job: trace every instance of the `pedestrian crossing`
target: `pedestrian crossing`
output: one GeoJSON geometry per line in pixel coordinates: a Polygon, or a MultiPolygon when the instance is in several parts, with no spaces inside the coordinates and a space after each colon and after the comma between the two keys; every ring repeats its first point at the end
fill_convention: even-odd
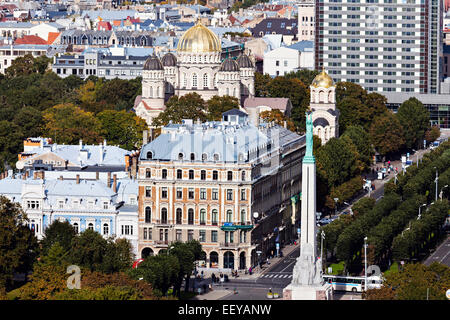
{"type": "Polygon", "coordinates": [[[272,273],[268,273],[263,275],[259,278],[271,279],[275,279],[276,278],[281,279],[285,279],[292,278],[292,274],[288,274],[272,273]]]}

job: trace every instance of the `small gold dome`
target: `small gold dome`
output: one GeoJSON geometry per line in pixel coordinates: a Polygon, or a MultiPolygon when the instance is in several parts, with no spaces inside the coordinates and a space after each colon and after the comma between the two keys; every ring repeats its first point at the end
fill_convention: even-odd
{"type": "Polygon", "coordinates": [[[311,85],[317,88],[317,87],[321,87],[328,88],[334,85],[334,83],[331,77],[326,73],[324,69],[323,68],[322,72],[315,77],[311,85]]]}
{"type": "Polygon", "coordinates": [[[186,31],[179,41],[177,47],[177,51],[180,52],[201,53],[206,52],[221,52],[221,42],[217,36],[200,22],[196,22],[198,23],[186,31]]]}

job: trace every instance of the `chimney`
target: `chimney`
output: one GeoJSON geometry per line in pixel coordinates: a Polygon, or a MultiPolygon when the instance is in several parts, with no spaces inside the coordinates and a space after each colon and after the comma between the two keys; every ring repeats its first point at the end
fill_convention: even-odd
{"type": "Polygon", "coordinates": [[[143,145],[146,145],[148,142],[148,130],[144,130],[143,133],[143,145]]]}
{"type": "Polygon", "coordinates": [[[287,128],[287,121],[285,119],[284,124],[284,128],[287,128]]]}
{"type": "Polygon", "coordinates": [[[131,169],[133,178],[136,177],[137,171],[137,155],[133,155],[132,158],[132,165],[131,169]]]}
{"type": "Polygon", "coordinates": [[[39,172],[35,171],[33,173],[33,179],[36,180],[37,178],[37,173],[39,172]]]}
{"type": "Polygon", "coordinates": [[[115,173],[113,176],[113,192],[116,193],[117,191],[117,176],[115,173]]]}
{"type": "Polygon", "coordinates": [[[26,172],[23,174],[22,175],[22,179],[25,180],[26,180],[27,177],[26,172]]]}
{"type": "Polygon", "coordinates": [[[79,149],[81,150],[83,147],[83,143],[81,139],[79,141],[79,149]]]}
{"type": "Polygon", "coordinates": [[[44,180],[45,176],[45,171],[43,170],[40,171],[36,174],[38,174],[38,178],[44,180]]]}
{"type": "Polygon", "coordinates": [[[80,182],[80,176],[78,173],[76,176],[76,184],[79,184],[80,182]]]}
{"type": "Polygon", "coordinates": [[[64,180],[63,176],[61,175],[59,178],[59,180],[64,180]]]}
{"type": "Polygon", "coordinates": [[[96,175],[96,180],[99,180],[99,173],[97,170],[96,175]]]}
{"type": "Polygon", "coordinates": [[[107,187],[110,188],[111,186],[111,172],[108,172],[107,175],[107,187]]]}

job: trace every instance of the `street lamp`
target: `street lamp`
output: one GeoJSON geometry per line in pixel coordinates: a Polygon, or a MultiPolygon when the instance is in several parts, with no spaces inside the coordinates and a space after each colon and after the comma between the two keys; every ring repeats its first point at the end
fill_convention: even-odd
{"type": "Polygon", "coordinates": [[[321,232],[321,259],[322,265],[324,265],[323,260],[323,241],[325,238],[325,234],[323,230],[321,232]]]}
{"type": "Polygon", "coordinates": [[[367,243],[367,239],[368,241],[367,235],[364,239],[364,248],[365,264],[365,289],[367,292],[367,245],[368,247],[367,243]]]}
{"type": "Polygon", "coordinates": [[[335,215],[337,215],[337,203],[339,199],[340,198],[334,198],[335,204],[335,215]]]}
{"type": "Polygon", "coordinates": [[[421,207],[426,206],[426,204],[421,204],[423,205],[419,206],[419,212],[417,220],[419,220],[421,216],[421,207]]]}
{"type": "Polygon", "coordinates": [[[435,199],[437,202],[438,196],[437,192],[438,190],[438,171],[437,167],[434,167],[436,170],[435,186],[436,190],[435,191],[435,199]]]}

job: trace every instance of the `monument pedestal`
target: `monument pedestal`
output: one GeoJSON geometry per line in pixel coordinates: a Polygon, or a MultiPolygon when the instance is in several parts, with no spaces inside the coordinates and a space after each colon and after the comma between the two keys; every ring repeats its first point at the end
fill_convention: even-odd
{"type": "Polygon", "coordinates": [[[325,283],[321,285],[294,285],[290,284],[283,289],[283,300],[333,300],[333,292],[332,285],[328,283],[325,283]]]}

